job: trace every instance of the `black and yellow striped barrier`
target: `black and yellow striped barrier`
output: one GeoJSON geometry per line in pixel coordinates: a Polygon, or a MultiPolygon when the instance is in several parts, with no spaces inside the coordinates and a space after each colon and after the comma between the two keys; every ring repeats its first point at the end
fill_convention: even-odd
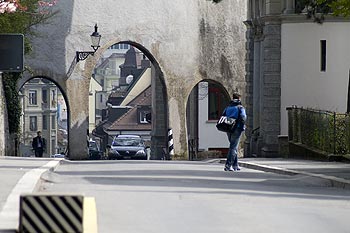
{"type": "Polygon", "coordinates": [[[96,207],[94,198],[88,197],[88,198],[81,195],[61,195],[39,194],[30,194],[20,196],[20,209],[19,232],[22,233],[97,233],[96,207]]]}

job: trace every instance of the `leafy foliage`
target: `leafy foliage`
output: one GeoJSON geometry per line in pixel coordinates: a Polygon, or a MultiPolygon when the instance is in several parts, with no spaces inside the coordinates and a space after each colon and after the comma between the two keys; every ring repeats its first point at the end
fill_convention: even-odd
{"type": "Polygon", "coordinates": [[[330,14],[332,14],[336,16],[341,16],[346,17],[350,16],[350,1],[348,0],[300,0],[299,3],[300,6],[305,6],[306,11],[308,19],[309,18],[313,18],[315,22],[320,23],[324,22],[324,16],[330,14]]]}
{"type": "Polygon", "coordinates": [[[17,91],[17,81],[21,78],[21,74],[19,73],[7,73],[3,74],[3,83],[6,101],[8,112],[9,130],[10,134],[14,134],[19,132],[20,124],[21,108],[19,100],[19,95],[17,91]]]}
{"type": "MultiPolygon", "coordinates": [[[[329,1],[328,5],[332,8],[333,12],[333,14],[340,16],[350,17],[350,1],[348,0],[332,0],[334,1],[329,1]]],[[[319,0],[317,1],[324,2],[328,2],[325,0],[319,0]]]]}

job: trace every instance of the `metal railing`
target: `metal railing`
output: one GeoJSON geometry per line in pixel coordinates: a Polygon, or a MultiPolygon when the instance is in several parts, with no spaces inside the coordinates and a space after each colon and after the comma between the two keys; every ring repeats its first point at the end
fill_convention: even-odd
{"type": "Polygon", "coordinates": [[[350,154],[350,114],[344,114],[322,110],[308,109],[301,108],[296,106],[287,107],[288,115],[288,131],[289,141],[300,143],[312,148],[336,155],[341,155],[350,154]]]}

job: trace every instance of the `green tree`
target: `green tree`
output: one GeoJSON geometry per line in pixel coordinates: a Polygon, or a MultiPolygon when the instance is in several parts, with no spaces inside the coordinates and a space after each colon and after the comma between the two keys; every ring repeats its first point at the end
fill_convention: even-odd
{"type": "Polygon", "coordinates": [[[346,17],[350,16],[350,1],[348,0],[299,0],[296,8],[297,12],[301,12],[301,10],[306,9],[307,17],[309,18],[313,18],[315,22],[320,23],[324,22],[325,16],[326,15],[333,14],[331,15],[338,16],[346,17]]]}
{"type": "Polygon", "coordinates": [[[317,4],[326,4],[331,10],[334,15],[338,16],[342,16],[346,17],[350,16],[350,1],[348,0],[316,0],[317,4]]]}

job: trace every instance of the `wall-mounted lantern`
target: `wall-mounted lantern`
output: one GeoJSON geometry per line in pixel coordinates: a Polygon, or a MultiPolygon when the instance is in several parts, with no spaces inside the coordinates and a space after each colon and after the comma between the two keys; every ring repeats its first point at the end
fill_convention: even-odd
{"type": "Polygon", "coordinates": [[[91,47],[92,47],[94,51],[85,51],[79,52],[81,51],[76,51],[76,62],[78,63],[80,61],[84,60],[90,55],[94,55],[94,54],[100,46],[100,42],[101,36],[98,32],[97,30],[98,28],[96,23],[95,25],[95,30],[91,35],[91,43],[92,41],[91,47]]]}

